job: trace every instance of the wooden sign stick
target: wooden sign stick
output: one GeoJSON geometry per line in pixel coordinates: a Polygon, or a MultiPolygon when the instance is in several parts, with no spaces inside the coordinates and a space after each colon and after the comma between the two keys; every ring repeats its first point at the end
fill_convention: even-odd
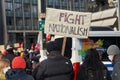
{"type": "Polygon", "coordinates": [[[62,46],[62,53],[61,53],[63,57],[64,55],[64,54],[66,43],[67,37],[64,36],[64,38],[62,46]]]}

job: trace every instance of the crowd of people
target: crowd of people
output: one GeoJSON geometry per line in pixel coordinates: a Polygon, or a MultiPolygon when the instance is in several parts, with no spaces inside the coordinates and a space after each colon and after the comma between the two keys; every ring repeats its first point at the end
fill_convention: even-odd
{"type": "Polygon", "coordinates": [[[12,47],[7,48],[6,51],[2,52],[0,52],[0,80],[75,80],[73,79],[80,80],[120,80],[120,58],[120,50],[118,46],[114,45],[110,45],[107,50],[107,53],[108,57],[109,58],[103,59],[112,63],[113,68],[112,72],[110,71],[109,71],[108,67],[100,60],[102,59],[100,54],[99,53],[96,48],[92,48],[88,50],[87,50],[85,58],[79,68],[78,71],[76,78],[74,78],[74,72],[73,65],[70,59],[70,55],[69,57],[63,56],[61,54],[61,50],[59,46],[58,47],[58,42],[54,41],[49,41],[51,42],[46,43],[46,52],[47,58],[41,61],[40,58],[41,58],[39,50],[35,50],[31,49],[32,50],[26,50],[19,52],[14,48],[12,47]]]}

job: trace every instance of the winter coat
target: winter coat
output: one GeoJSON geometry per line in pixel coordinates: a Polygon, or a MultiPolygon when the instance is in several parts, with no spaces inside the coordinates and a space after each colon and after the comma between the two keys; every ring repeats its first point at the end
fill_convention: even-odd
{"type": "Polygon", "coordinates": [[[117,55],[115,58],[114,63],[112,75],[112,80],[120,80],[120,55],[117,55]]]}
{"type": "MultiPolygon", "coordinates": [[[[104,65],[100,67],[102,68],[101,69],[97,69],[97,70],[93,68],[94,67],[88,67],[81,65],[78,71],[77,78],[76,80],[89,80],[93,80],[91,77],[91,73],[93,77],[97,78],[98,78],[99,76],[99,80],[101,80],[100,78],[102,78],[103,75],[103,78],[105,77],[105,79],[101,79],[104,80],[112,80],[110,75],[107,69],[104,65]],[[94,74],[93,75],[92,70],[94,73],[94,71],[102,73],[100,71],[105,71],[106,69],[105,76],[103,74],[104,72],[101,74],[97,73],[100,75],[97,77],[96,77],[97,75],[98,74],[94,74]],[[90,68],[91,68],[93,69],[91,69],[92,71],[90,71],[90,68]],[[89,72],[88,73],[88,71],[89,71],[89,72]],[[91,78],[91,79],[90,79],[90,78],[91,78]]],[[[96,80],[96,79],[95,78],[95,80],[96,80]]]]}
{"type": "Polygon", "coordinates": [[[36,74],[36,80],[73,80],[73,73],[74,75],[73,67],[71,61],[67,58],[63,57],[61,54],[56,51],[52,51],[50,54],[52,55],[50,56],[48,56],[48,58],[44,60],[40,63],[40,65],[38,69],[38,72],[36,74]]]}
{"type": "Polygon", "coordinates": [[[33,80],[35,79],[31,76],[27,74],[26,73],[24,70],[25,69],[19,69],[21,68],[17,69],[9,69],[6,73],[6,80],[33,80]]]}
{"type": "Polygon", "coordinates": [[[16,56],[13,51],[13,49],[7,50],[8,53],[7,54],[4,58],[8,59],[10,62],[10,67],[13,59],[13,58],[17,57],[16,56]]]}

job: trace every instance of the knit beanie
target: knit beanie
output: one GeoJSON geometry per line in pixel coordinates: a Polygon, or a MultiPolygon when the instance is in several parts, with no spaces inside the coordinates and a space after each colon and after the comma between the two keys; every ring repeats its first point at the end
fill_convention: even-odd
{"type": "Polygon", "coordinates": [[[118,46],[116,45],[110,45],[107,50],[107,54],[109,55],[113,55],[120,54],[120,50],[118,46]]]}
{"type": "Polygon", "coordinates": [[[46,48],[49,53],[52,51],[60,51],[60,47],[58,45],[55,41],[51,41],[51,42],[46,43],[46,48]]]}
{"type": "Polygon", "coordinates": [[[24,59],[25,58],[23,58],[20,56],[16,57],[12,60],[12,67],[13,69],[20,68],[25,69],[26,67],[26,63],[24,59]]]}

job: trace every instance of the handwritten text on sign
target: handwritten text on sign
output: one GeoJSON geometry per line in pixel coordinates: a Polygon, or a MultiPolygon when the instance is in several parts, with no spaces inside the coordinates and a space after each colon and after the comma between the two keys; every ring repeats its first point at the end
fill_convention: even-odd
{"type": "Polygon", "coordinates": [[[64,10],[61,10],[48,8],[47,9],[45,24],[45,33],[47,33],[51,34],[64,36],[71,37],[83,38],[87,38],[88,36],[89,29],[91,18],[91,13],[76,12],[64,10]]]}

